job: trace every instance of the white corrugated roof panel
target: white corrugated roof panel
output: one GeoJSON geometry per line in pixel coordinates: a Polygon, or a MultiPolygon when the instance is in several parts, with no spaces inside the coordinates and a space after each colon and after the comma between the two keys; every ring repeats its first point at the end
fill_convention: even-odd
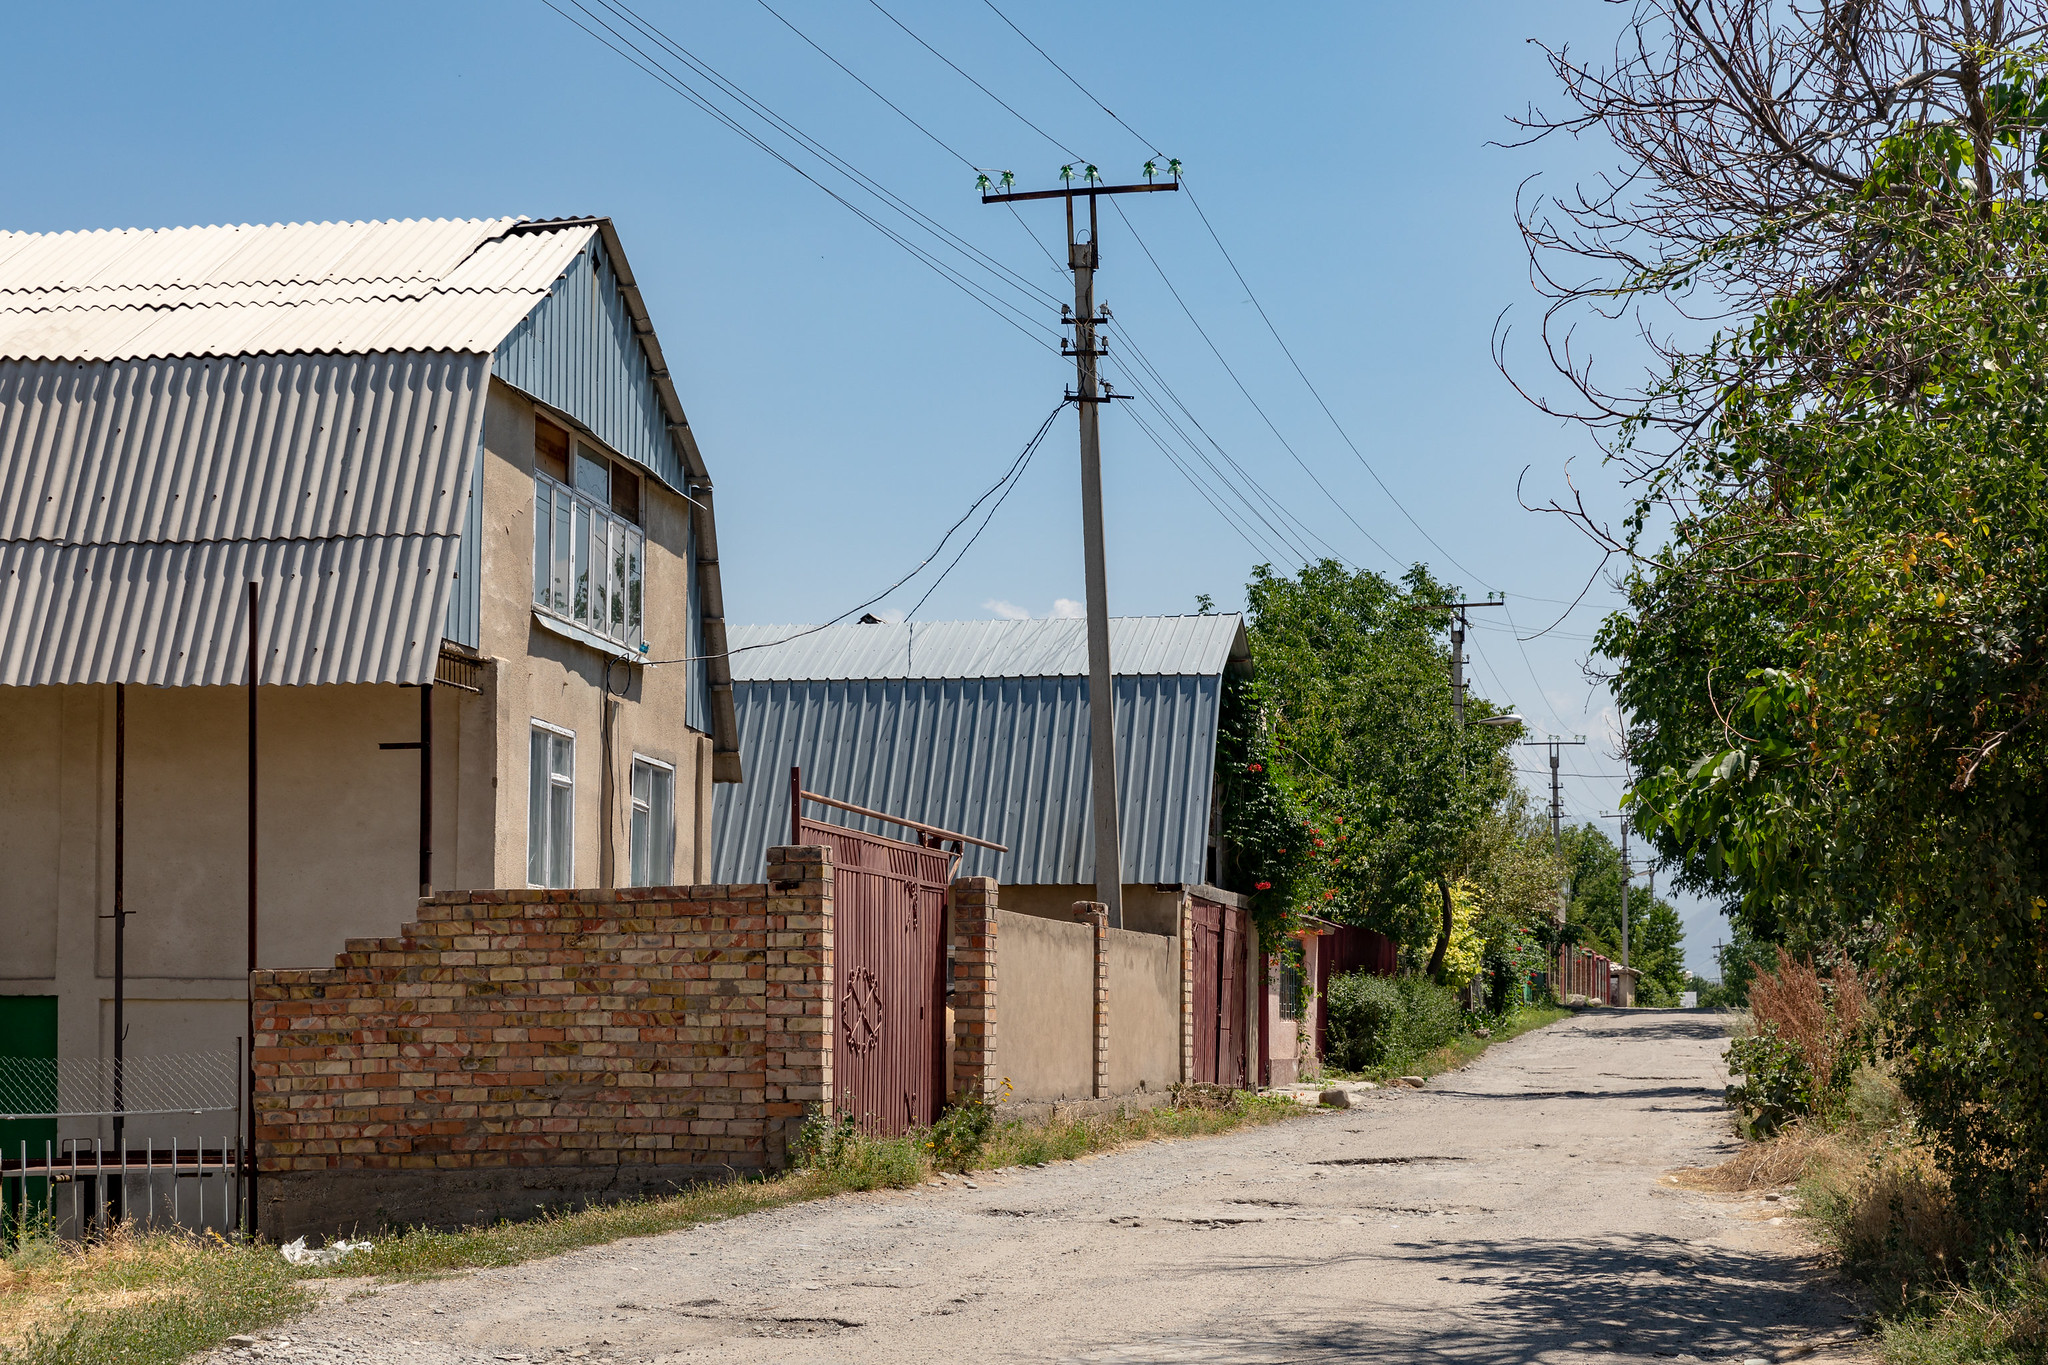
{"type": "Polygon", "coordinates": [[[0,233],[0,359],[81,361],[260,354],[443,350],[488,353],[526,316],[597,230],[589,221],[545,224],[495,219],[233,226],[47,234],[0,233]]]}
{"type": "MultiPolygon", "coordinates": [[[[909,678],[1086,677],[1088,670],[1085,620],[1062,619],[844,624],[818,628],[801,625],[728,627],[733,681],[761,681],[909,678]]],[[[1246,658],[1242,617],[1235,614],[1110,618],[1110,654],[1116,676],[1221,675],[1232,658],[1246,658]]]]}

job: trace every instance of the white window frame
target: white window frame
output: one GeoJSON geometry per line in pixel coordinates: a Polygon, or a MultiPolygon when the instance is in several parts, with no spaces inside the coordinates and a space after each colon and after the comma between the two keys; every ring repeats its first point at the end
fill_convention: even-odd
{"type": "Polygon", "coordinates": [[[529,887],[547,889],[552,884],[532,880],[536,818],[552,818],[552,801],[548,802],[549,810],[538,814],[534,808],[535,775],[533,761],[533,737],[535,733],[545,733],[568,741],[568,772],[565,778],[553,772],[551,764],[546,774],[549,797],[558,787],[568,791],[567,866],[561,886],[566,888],[575,886],[576,841],[575,802],[576,732],[571,729],[534,717],[530,721],[528,750],[529,768],[527,788],[529,804],[527,862],[529,887]]]}
{"type": "Polygon", "coordinates": [[[668,781],[668,818],[666,832],[667,878],[675,877],[675,860],[677,821],[676,798],[677,772],[675,764],[634,751],[629,762],[628,801],[628,873],[633,885],[673,885],[674,881],[661,879],[653,866],[653,849],[649,848],[649,872],[646,881],[639,877],[638,818],[643,810],[647,811],[650,835],[656,834],[653,803],[643,805],[634,789],[635,770],[642,764],[666,773],[668,781]]]}
{"type": "MultiPolygon", "coordinates": [[[[616,643],[629,652],[637,652],[645,637],[646,536],[644,529],[612,511],[609,501],[603,503],[537,469],[534,476],[534,609],[616,643]],[[547,589],[543,593],[540,582],[544,563],[547,571],[547,589]]],[[[571,442],[569,459],[572,472],[579,454],[579,439],[571,442]]],[[[609,454],[592,446],[592,452],[613,459],[609,454]]]]}

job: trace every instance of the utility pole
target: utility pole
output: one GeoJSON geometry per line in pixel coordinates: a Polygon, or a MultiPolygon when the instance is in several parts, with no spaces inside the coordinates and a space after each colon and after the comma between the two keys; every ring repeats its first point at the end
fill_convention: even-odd
{"type": "MultiPolygon", "coordinates": [[[[1561,822],[1560,749],[1564,747],[1583,746],[1587,741],[1583,735],[1568,740],[1554,735],[1545,739],[1525,741],[1524,747],[1547,746],[1549,750],[1549,764],[1551,795],[1549,804],[1554,853],[1561,852],[1561,822]]],[[[1562,884],[1556,922],[1563,924],[1567,917],[1567,890],[1562,884]]]]}
{"type": "Polygon", "coordinates": [[[1626,813],[1603,813],[1601,817],[1617,819],[1620,823],[1620,848],[1624,877],[1621,888],[1621,926],[1620,935],[1621,965],[1626,970],[1630,965],[1630,936],[1629,895],[1634,871],[1628,855],[1628,841],[1629,819],[1626,813]]]}
{"type": "Polygon", "coordinates": [[[1466,602],[1409,604],[1416,610],[1447,611],[1451,612],[1450,651],[1451,687],[1454,714],[1459,728],[1464,725],[1468,685],[1465,680],[1464,665],[1468,662],[1463,649],[1469,624],[1468,609],[1504,606],[1504,599],[1497,593],[1487,600],[1466,602]]]}
{"type": "MultiPolygon", "coordinates": [[[[1072,187],[1072,166],[1062,169],[1067,189],[989,194],[986,175],[982,179],[984,205],[1060,198],[1065,201],[1069,263],[1076,295],[1072,314],[1061,320],[1076,329],[1071,347],[1062,346],[1076,361],[1076,390],[1067,396],[1078,407],[1086,598],[1096,899],[1106,905],[1108,926],[1122,928],[1120,832],[1115,767],[1114,680],[1109,653],[1109,610],[1107,601],[1099,419],[1100,405],[1121,398],[1099,383],[1096,360],[1106,352],[1097,346],[1097,322],[1108,315],[1105,307],[1098,316],[1093,287],[1095,271],[1099,266],[1097,198],[1102,195],[1178,190],[1177,162],[1171,164],[1177,178],[1167,182],[1108,186],[1100,184],[1095,166],[1085,167],[1082,188],[1072,187]],[[1088,230],[1086,242],[1076,237],[1075,198],[1087,198],[1088,230]]],[[[1013,179],[1004,172],[1004,186],[1013,179]]]]}

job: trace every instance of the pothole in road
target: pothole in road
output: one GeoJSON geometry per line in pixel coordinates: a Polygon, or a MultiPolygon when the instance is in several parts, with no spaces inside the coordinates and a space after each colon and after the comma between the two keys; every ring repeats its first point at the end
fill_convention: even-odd
{"type": "Polygon", "coordinates": [[[1296,1208],[1302,1206],[1296,1201],[1274,1199],[1248,1198],[1237,1198],[1221,1201],[1227,1204],[1279,1208],[1296,1208]]]}
{"type": "Polygon", "coordinates": [[[861,1327],[865,1324],[859,1320],[831,1317],[810,1317],[806,1318],[784,1318],[758,1322],[752,1327],[755,1336],[779,1338],[796,1338],[830,1336],[845,1330],[861,1327]]]}
{"type": "Polygon", "coordinates": [[[1381,1156],[1323,1159],[1308,1164],[1327,1166],[1385,1165],[1465,1161],[1466,1157],[1439,1155],[1420,1155],[1416,1156],[1381,1156]]]}

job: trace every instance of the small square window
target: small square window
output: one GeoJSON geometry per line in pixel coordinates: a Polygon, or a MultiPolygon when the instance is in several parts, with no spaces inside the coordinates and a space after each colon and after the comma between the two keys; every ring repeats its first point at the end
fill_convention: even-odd
{"type": "Polygon", "coordinates": [[[538,417],[535,424],[535,469],[565,484],[568,479],[568,464],[569,436],[565,431],[538,417]]]}

